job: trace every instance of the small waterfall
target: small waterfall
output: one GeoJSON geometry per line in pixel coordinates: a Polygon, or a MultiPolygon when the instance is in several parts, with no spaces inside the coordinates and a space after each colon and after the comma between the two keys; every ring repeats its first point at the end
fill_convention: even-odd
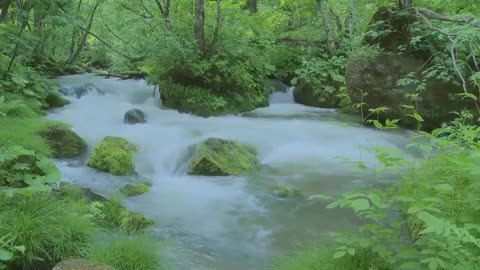
{"type": "Polygon", "coordinates": [[[293,87],[289,87],[286,92],[283,92],[277,91],[271,94],[269,98],[269,103],[272,104],[286,104],[295,103],[293,95],[293,90],[294,92],[295,87],[291,86],[293,87]]]}

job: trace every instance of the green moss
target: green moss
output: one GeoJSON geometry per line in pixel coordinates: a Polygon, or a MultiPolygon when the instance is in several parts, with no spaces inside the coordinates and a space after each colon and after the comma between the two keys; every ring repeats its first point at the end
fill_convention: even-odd
{"type": "Polygon", "coordinates": [[[302,193],[298,190],[288,186],[278,186],[274,188],[273,192],[274,196],[278,197],[279,198],[296,198],[303,197],[302,193]]]}
{"type": "Polygon", "coordinates": [[[162,82],[161,94],[162,104],[167,107],[178,110],[182,112],[190,113],[205,117],[217,115],[222,115],[249,111],[259,107],[263,107],[268,106],[268,100],[265,94],[262,90],[247,90],[243,91],[239,90],[238,93],[228,92],[216,92],[209,89],[195,86],[187,86],[175,83],[171,81],[162,82]]]}
{"type": "Polygon", "coordinates": [[[86,164],[90,167],[116,175],[126,175],[134,172],[134,166],[133,157],[137,150],[136,147],[125,139],[120,137],[107,136],[99,143],[95,147],[93,153],[86,164]]]}
{"type": "Polygon", "coordinates": [[[145,183],[135,183],[133,184],[128,184],[121,188],[120,191],[123,195],[129,197],[141,195],[149,191],[151,186],[145,183]]]}
{"type": "Polygon", "coordinates": [[[101,226],[108,228],[120,229],[126,232],[138,232],[142,231],[149,226],[153,225],[154,223],[152,220],[146,217],[139,213],[133,212],[123,206],[121,201],[117,198],[113,198],[104,202],[102,208],[102,218],[97,221],[101,224],[101,226]]]}
{"type": "Polygon", "coordinates": [[[209,138],[199,146],[188,168],[188,173],[192,175],[222,176],[231,175],[238,175],[247,172],[253,171],[259,167],[259,162],[256,151],[252,146],[241,144],[237,142],[224,140],[215,138],[209,138]]]}
{"type": "Polygon", "coordinates": [[[87,148],[87,144],[78,134],[74,132],[69,128],[63,125],[58,125],[54,124],[49,126],[44,127],[39,133],[42,138],[47,142],[50,147],[52,151],[53,157],[58,158],[69,158],[81,155],[86,152],[87,148]]]}
{"type": "Polygon", "coordinates": [[[55,92],[49,92],[45,100],[49,108],[57,108],[62,107],[70,103],[59,94],[55,92]]]}

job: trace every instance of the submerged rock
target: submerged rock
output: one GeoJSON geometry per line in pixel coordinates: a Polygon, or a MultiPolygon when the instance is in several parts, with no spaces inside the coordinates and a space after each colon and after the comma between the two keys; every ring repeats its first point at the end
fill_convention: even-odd
{"type": "Polygon", "coordinates": [[[106,265],[101,265],[93,263],[83,259],[67,259],[57,264],[53,269],[54,270],[114,270],[114,268],[110,266],[106,265]]]}
{"type": "Polygon", "coordinates": [[[53,153],[53,157],[58,158],[68,158],[75,157],[81,155],[85,153],[87,149],[87,143],[76,133],[69,128],[65,126],[57,125],[52,125],[54,126],[49,126],[39,132],[40,136],[48,143],[53,153]]]}
{"type": "Polygon", "coordinates": [[[258,159],[256,150],[251,146],[232,141],[215,138],[209,138],[200,145],[196,151],[192,160],[188,168],[188,174],[193,175],[220,176],[237,175],[257,169],[260,163],[258,159]]]}
{"type": "Polygon", "coordinates": [[[290,198],[299,198],[303,197],[303,194],[298,190],[288,186],[276,186],[273,191],[273,195],[278,198],[283,198],[281,199],[290,198]]]}
{"type": "Polygon", "coordinates": [[[58,91],[63,94],[67,96],[74,96],[78,98],[80,98],[88,94],[88,92],[95,92],[99,94],[103,94],[105,93],[99,90],[91,83],[86,83],[86,84],[79,86],[74,87],[74,86],[65,85],[60,87],[58,91]]]}
{"type": "Polygon", "coordinates": [[[146,122],[145,117],[145,115],[141,110],[137,109],[134,109],[127,111],[124,116],[124,123],[127,124],[131,124],[144,123],[146,122]]]}
{"type": "Polygon", "coordinates": [[[134,172],[134,166],[133,157],[137,150],[136,146],[130,143],[126,139],[119,137],[108,136],[95,146],[94,151],[87,162],[87,166],[116,175],[127,175],[134,172]]]}
{"type": "Polygon", "coordinates": [[[141,195],[149,191],[150,189],[150,185],[145,183],[135,183],[133,184],[128,184],[121,188],[120,190],[121,194],[122,194],[127,197],[131,197],[141,195]]]}

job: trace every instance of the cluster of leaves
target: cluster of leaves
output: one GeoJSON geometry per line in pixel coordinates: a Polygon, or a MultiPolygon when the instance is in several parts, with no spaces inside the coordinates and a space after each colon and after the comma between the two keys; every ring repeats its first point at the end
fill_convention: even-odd
{"type": "Polygon", "coordinates": [[[28,192],[45,191],[49,189],[49,185],[60,180],[60,174],[54,163],[47,158],[38,157],[34,151],[26,149],[20,146],[14,146],[9,148],[0,148],[2,153],[0,155],[0,186],[15,188],[15,189],[6,190],[10,192],[15,191],[28,192]]]}
{"type": "Polygon", "coordinates": [[[480,259],[480,221],[477,216],[480,206],[476,198],[480,188],[478,180],[480,159],[477,153],[480,148],[478,137],[479,127],[464,125],[465,119],[460,118],[450,125],[434,131],[432,135],[426,134],[419,135],[409,147],[415,148],[422,153],[423,160],[408,161],[401,155],[382,148],[371,149],[380,164],[375,169],[374,176],[385,170],[402,171],[404,176],[400,181],[385,188],[375,187],[373,183],[371,189],[352,192],[335,199],[327,208],[343,207],[352,209],[357,215],[367,221],[358,234],[333,234],[337,246],[333,255],[334,260],[354,260],[364,263],[357,264],[355,269],[440,269],[476,269],[480,259]]]}

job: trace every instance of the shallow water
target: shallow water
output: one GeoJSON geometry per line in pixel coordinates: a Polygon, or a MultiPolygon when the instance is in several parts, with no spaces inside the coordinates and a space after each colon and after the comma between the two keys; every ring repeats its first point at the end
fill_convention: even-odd
{"type": "Polygon", "coordinates": [[[71,102],[67,107],[50,112],[48,118],[67,122],[88,142],[90,151],[103,137],[111,135],[124,137],[141,147],[135,158],[138,177],[116,177],[85,167],[86,158],[56,161],[66,181],[72,182],[106,195],[115,193],[120,186],[139,179],[150,181],[153,186],[150,192],[141,196],[125,199],[128,206],[156,220],[155,236],[161,241],[167,242],[170,263],[174,269],[267,269],[273,259],[290,252],[299,246],[305,246],[326,240],[325,232],[353,228],[359,223],[347,210],[325,209],[326,202],[298,199],[280,200],[271,195],[275,185],[289,185],[301,190],[306,197],[317,194],[333,195],[370,185],[370,172],[359,173],[352,164],[342,159],[362,160],[372,167],[376,162],[374,157],[359,146],[387,146],[401,149],[408,140],[408,132],[382,132],[361,127],[333,110],[313,108],[292,103],[286,96],[274,96],[272,106],[235,116],[202,118],[162,108],[158,99],[152,96],[153,87],[147,86],[143,80],[106,79],[89,74],[60,77],[56,81],[60,85],[80,86],[90,82],[101,92],[92,91],[80,98],[68,97],[71,102]],[[187,176],[185,170],[190,156],[188,147],[210,137],[216,137],[235,140],[255,146],[259,152],[262,168],[256,176],[216,177],[187,176]],[[123,125],[123,114],[131,108],[139,108],[147,114],[147,124],[123,125]]]}

